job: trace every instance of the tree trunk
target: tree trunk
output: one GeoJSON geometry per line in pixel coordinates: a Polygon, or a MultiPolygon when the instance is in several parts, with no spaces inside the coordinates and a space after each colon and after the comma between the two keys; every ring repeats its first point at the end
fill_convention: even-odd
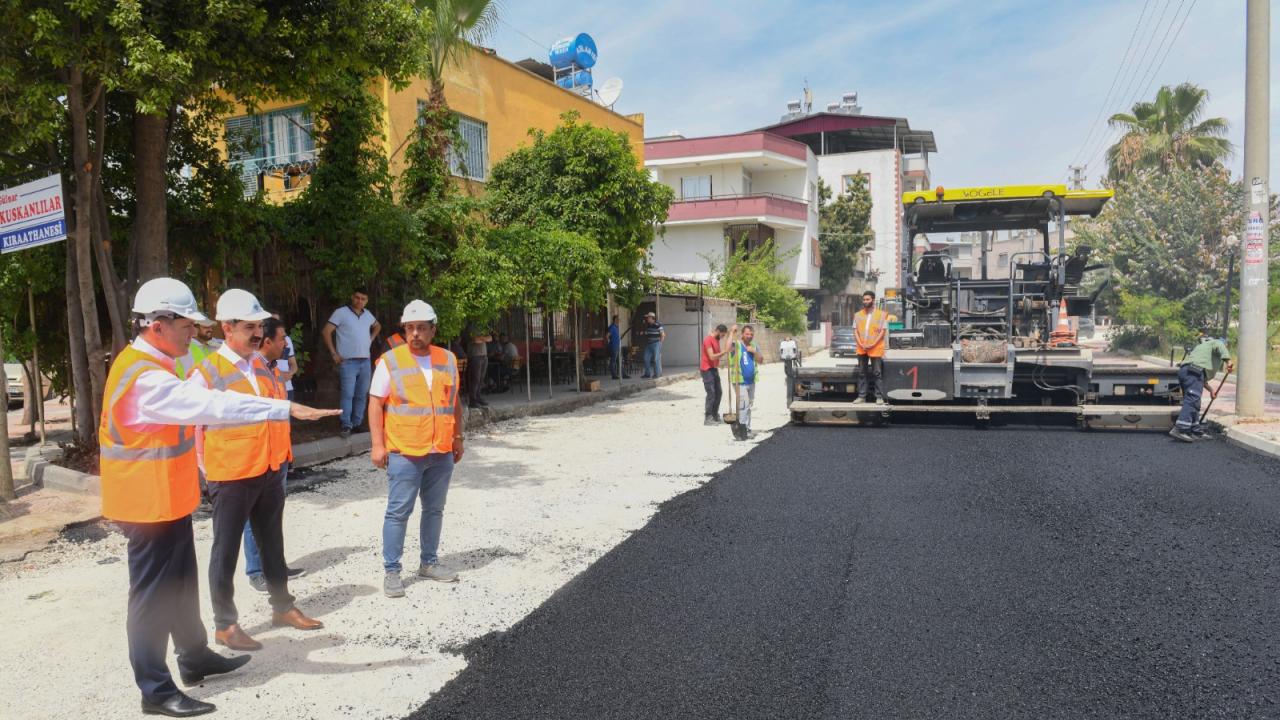
{"type": "Polygon", "coordinates": [[[72,242],[66,242],[66,253],[65,289],[67,297],[67,306],[69,349],[74,401],[74,421],[77,445],[88,447],[95,442],[93,406],[85,344],[84,323],[80,308],[79,287],[75,248],[72,242]]]}
{"type": "MultiPolygon", "coordinates": [[[[154,278],[168,275],[167,238],[167,184],[166,165],[168,146],[168,116],[139,113],[134,115],[133,132],[133,147],[135,159],[135,189],[136,206],[131,239],[131,252],[135,253],[137,264],[137,282],[141,283],[154,278]]],[[[129,292],[135,292],[137,287],[130,287],[129,292]]]]}
{"type": "Polygon", "coordinates": [[[30,434],[35,435],[35,425],[38,415],[35,411],[38,393],[32,380],[32,371],[29,365],[29,360],[20,362],[23,372],[23,412],[19,423],[30,425],[30,434]]]}
{"type": "Polygon", "coordinates": [[[95,222],[94,227],[94,248],[99,277],[102,282],[112,334],[112,354],[116,354],[130,341],[127,333],[128,317],[127,297],[123,285],[114,268],[110,243],[111,239],[108,215],[100,176],[95,184],[94,205],[95,222]]]}
{"type": "Polygon", "coordinates": [[[99,168],[94,166],[90,155],[88,118],[82,69],[73,65],[69,70],[68,97],[74,176],[75,226],[74,237],[79,309],[83,318],[83,335],[90,383],[91,421],[86,427],[92,437],[96,432],[106,380],[106,358],[102,343],[92,266],[93,258],[93,190],[99,168]]]}

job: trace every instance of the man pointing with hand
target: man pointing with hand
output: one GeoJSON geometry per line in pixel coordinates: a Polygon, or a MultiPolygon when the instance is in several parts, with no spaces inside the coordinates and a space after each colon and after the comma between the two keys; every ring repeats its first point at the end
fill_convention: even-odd
{"type": "Polygon", "coordinates": [[[453,468],[463,455],[463,409],[459,398],[456,359],[450,351],[432,344],[436,330],[437,312],[426,302],[415,299],[405,307],[401,320],[407,342],[382,355],[371,380],[368,412],[372,443],[371,460],[376,467],[388,469],[389,493],[383,529],[384,591],[389,598],[403,597],[405,593],[401,577],[401,561],[408,520],[419,495],[422,500],[419,576],[442,582],[456,582],[457,574],[439,565],[437,553],[442,526],[443,511],[453,468]]]}
{"type": "Polygon", "coordinates": [[[284,400],[212,390],[179,380],[174,361],[187,353],[197,322],[207,322],[188,286],[173,278],[157,278],[144,283],[138,290],[132,311],[137,338],[115,357],[107,379],[99,433],[102,506],[103,516],[116,522],[128,541],[129,586],[127,624],[129,657],[141,695],[143,713],[183,717],[213,712],[216,706],[192,698],[177,689],[166,663],[168,640],[172,637],[183,682],[189,686],[211,675],[229,672],[249,662],[248,656],[229,658],[211,651],[200,615],[197,570],[191,515],[200,500],[194,427],[299,419],[312,420],[337,414],[337,410],[318,410],[284,400]]]}

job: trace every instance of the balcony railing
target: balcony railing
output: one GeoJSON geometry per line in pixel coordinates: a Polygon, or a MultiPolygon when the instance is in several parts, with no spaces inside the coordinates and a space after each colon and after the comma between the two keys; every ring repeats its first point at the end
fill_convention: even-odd
{"type": "Polygon", "coordinates": [[[747,194],[716,194],[709,197],[687,198],[673,202],[669,209],[667,222],[687,222],[705,220],[764,217],[772,216],[801,221],[808,220],[809,203],[802,198],[770,192],[755,192],[747,194]]]}
{"type": "Polygon", "coordinates": [[[316,151],[312,150],[306,152],[275,155],[276,156],[246,158],[230,161],[229,166],[236,170],[244,185],[246,197],[251,197],[264,189],[265,177],[276,177],[282,180],[284,191],[288,192],[298,190],[305,186],[297,180],[311,174],[316,164],[316,151]]]}

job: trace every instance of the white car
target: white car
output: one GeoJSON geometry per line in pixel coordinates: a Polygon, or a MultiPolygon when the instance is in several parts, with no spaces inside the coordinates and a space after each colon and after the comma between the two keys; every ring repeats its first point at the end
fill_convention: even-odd
{"type": "Polygon", "coordinates": [[[7,381],[8,401],[9,405],[17,404],[21,404],[24,398],[24,381],[23,366],[19,363],[4,363],[4,369],[7,381]]]}

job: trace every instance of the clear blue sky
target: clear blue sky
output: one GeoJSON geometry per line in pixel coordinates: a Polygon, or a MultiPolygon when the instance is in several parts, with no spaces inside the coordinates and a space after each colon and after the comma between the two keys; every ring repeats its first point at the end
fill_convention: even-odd
{"type": "MultiPolygon", "coordinates": [[[[801,2],[638,0],[594,3],[506,2],[492,45],[506,59],[546,58],[546,47],[561,37],[587,31],[600,47],[596,80],[619,75],[626,84],[617,111],[646,113],[646,135],[664,135],[674,131],[689,136],[738,132],[777,122],[788,99],[799,99],[806,79],[813,90],[815,110],[839,99],[841,92],[857,91],[865,114],[908,117],[912,127],[934,130],[940,152],[932,161],[935,182],[954,186],[1064,180],[1071,160],[1090,155],[1089,185],[1096,185],[1105,168],[1100,150],[1106,115],[1128,109],[1135,97],[1151,97],[1159,85],[1190,81],[1210,90],[1209,116],[1227,117],[1237,151],[1230,163],[1236,176],[1242,171],[1244,92],[1244,0],[1075,0],[1055,3],[1018,0],[921,0],[915,2],[811,0],[801,2]],[[1103,110],[1103,103],[1143,10],[1146,17],[1113,98],[1103,110]],[[1172,47],[1157,74],[1151,61],[1158,49],[1172,47]],[[1100,110],[1104,112],[1086,149],[1080,150],[1100,110]],[[1187,20],[1173,45],[1168,41],[1186,16],[1187,20]]],[[[1272,191],[1280,190],[1280,138],[1271,132],[1272,191]]],[[[1275,67],[1277,18],[1273,17],[1272,111],[1280,101],[1280,78],[1275,67]]]]}

